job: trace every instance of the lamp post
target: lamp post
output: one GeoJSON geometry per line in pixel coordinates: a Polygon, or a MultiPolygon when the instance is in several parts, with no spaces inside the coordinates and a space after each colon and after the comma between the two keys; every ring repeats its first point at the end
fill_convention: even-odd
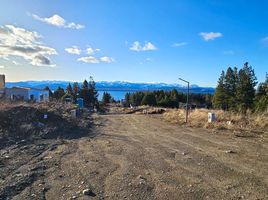
{"type": "Polygon", "coordinates": [[[188,112],[189,108],[188,110],[189,104],[188,106],[189,102],[189,81],[187,81],[181,78],[178,79],[186,83],[187,83],[187,94],[186,109],[186,117],[185,122],[188,123],[188,112]]]}

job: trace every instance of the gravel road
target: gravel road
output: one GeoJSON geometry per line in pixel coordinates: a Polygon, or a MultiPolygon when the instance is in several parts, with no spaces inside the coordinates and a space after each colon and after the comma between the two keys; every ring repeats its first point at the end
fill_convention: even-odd
{"type": "Polygon", "coordinates": [[[20,147],[1,150],[1,160],[0,199],[55,199],[59,200],[74,199],[109,199],[113,200],[122,199],[157,199],[161,200],[176,199],[268,199],[268,135],[256,135],[256,137],[236,137],[230,132],[188,128],[170,124],[164,121],[161,115],[113,114],[101,115],[96,114],[92,117],[95,124],[93,129],[95,137],[83,137],[75,139],[65,139],[45,142],[28,146],[29,153],[21,151],[20,147]],[[43,146],[42,151],[37,151],[37,146],[43,146]]]}

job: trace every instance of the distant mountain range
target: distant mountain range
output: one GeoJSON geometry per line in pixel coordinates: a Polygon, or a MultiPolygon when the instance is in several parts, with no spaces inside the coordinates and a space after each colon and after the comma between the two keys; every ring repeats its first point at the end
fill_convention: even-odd
{"type": "MultiPolygon", "coordinates": [[[[111,82],[105,81],[99,81],[101,82],[96,82],[96,86],[97,90],[102,91],[136,91],[157,90],[169,90],[176,89],[179,91],[183,92],[187,92],[187,87],[179,84],[156,83],[136,83],[121,81],[115,81],[111,82]]],[[[70,82],[66,81],[23,81],[21,82],[7,82],[6,85],[8,88],[16,86],[22,87],[26,87],[42,89],[48,86],[51,90],[55,90],[59,87],[61,87],[65,89],[66,87],[70,82]]],[[[216,88],[208,87],[200,87],[197,85],[191,85],[190,88],[190,92],[193,93],[202,93],[200,94],[209,93],[214,93],[215,89],[216,88]]],[[[83,83],[78,83],[81,84],[83,83]]]]}

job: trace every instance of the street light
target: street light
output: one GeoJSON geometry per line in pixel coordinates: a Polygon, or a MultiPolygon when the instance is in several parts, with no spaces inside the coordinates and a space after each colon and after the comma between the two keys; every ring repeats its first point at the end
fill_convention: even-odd
{"type": "Polygon", "coordinates": [[[187,83],[187,94],[186,109],[186,117],[185,122],[188,123],[188,111],[189,97],[189,81],[187,81],[181,78],[178,79],[186,83],[187,83]]]}

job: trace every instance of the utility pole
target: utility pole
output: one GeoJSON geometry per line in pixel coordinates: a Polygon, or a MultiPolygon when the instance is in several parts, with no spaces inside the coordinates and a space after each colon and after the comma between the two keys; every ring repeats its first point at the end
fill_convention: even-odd
{"type": "Polygon", "coordinates": [[[186,117],[185,122],[188,123],[188,113],[189,107],[188,109],[189,105],[189,81],[187,81],[181,78],[178,79],[186,83],[187,83],[187,94],[186,109],[186,117]]]}

